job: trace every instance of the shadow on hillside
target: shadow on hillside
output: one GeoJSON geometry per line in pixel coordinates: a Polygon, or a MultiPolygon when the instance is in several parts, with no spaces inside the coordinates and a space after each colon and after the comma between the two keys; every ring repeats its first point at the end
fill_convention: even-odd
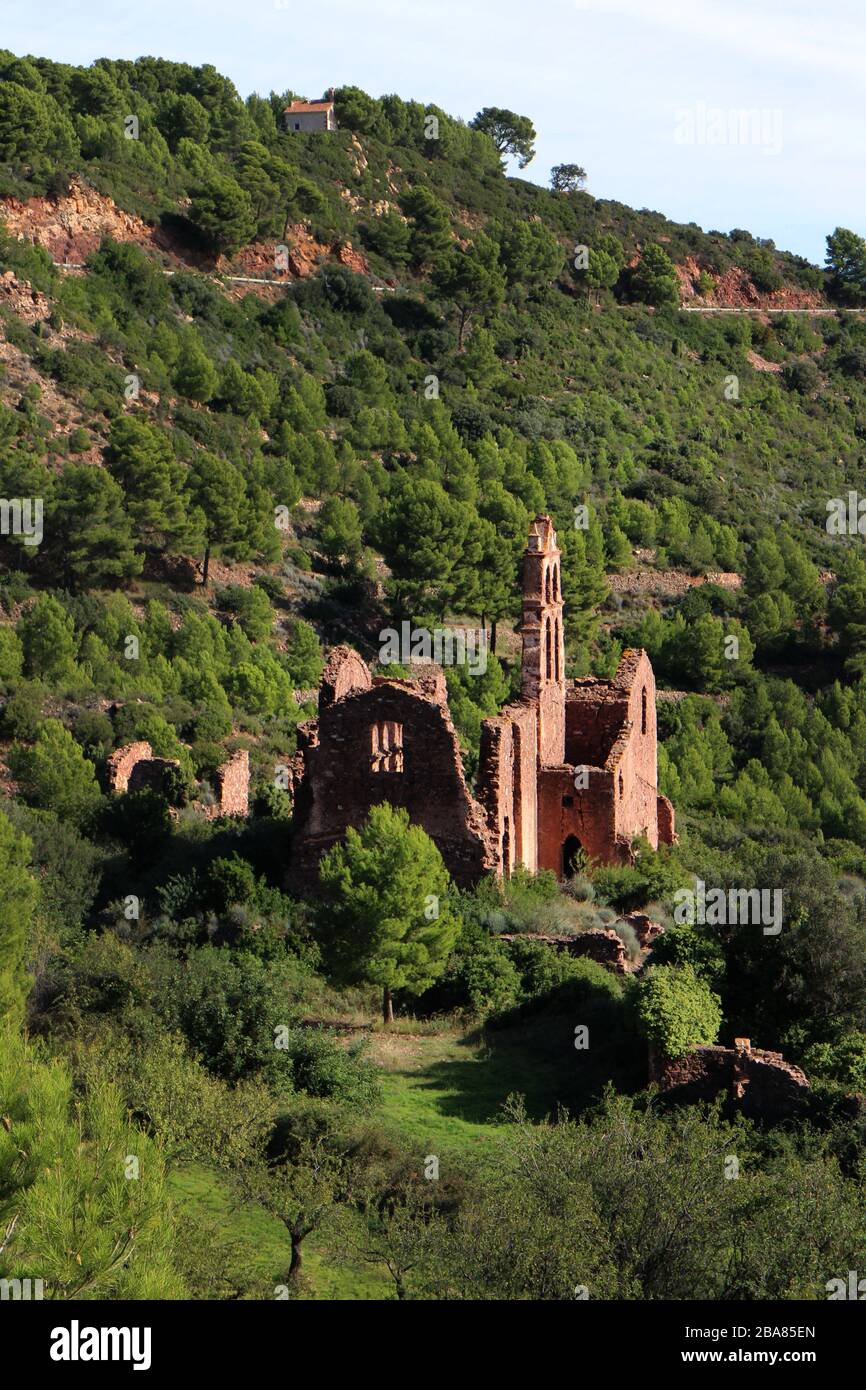
{"type": "MultiPolygon", "coordinates": [[[[584,1050],[574,1048],[575,1021],[564,1015],[555,1015],[483,1037],[483,1054],[437,1060],[416,1074],[416,1087],[445,1093],[436,1100],[440,1114],[469,1123],[486,1124],[502,1122],[502,1108],[510,1095],[522,1095],[530,1118],[537,1121],[565,1109],[574,1116],[599,1099],[608,1081],[620,1092],[634,1093],[646,1087],[646,1049],[627,1024],[613,1032],[590,1028],[590,1046],[584,1050]]],[[[478,1045],[478,1036],[462,1040],[467,1049],[478,1045]]]]}

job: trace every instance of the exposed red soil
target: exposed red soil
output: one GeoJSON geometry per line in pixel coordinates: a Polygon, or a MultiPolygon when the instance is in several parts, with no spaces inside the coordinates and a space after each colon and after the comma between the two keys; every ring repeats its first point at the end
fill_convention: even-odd
{"type": "Polygon", "coordinates": [[[712,275],[712,271],[702,265],[693,257],[687,257],[682,265],[674,266],[680,285],[681,300],[697,306],[738,308],[803,309],[823,307],[824,301],[819,292],[792,287],[784,287],[768,293],[759,291],[742,267],[732,267],[719,276],[713,276],[713,288],[703,296],[698,293],[697,282],[704,269],[712,275]]]}

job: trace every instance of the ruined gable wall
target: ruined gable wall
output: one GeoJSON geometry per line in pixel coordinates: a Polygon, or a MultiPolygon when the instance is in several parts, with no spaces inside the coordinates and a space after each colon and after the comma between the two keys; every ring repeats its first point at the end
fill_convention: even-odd
{"type": "Polygon", "coordinates": [[[299,740],[305,767],[296,798],[291,876],[295,883],[308,890],[316,886],[318,859],[353,826],[361,825],[372,806],[385,800],[408,811],[411,821],[422,826],[436,843],[455,882],[467,886],[496,864],[496,850],[481,805],[472,798],[464,780],[456,732],[434,682],[425,698],[424,687],[409,681],[377,680],[370,690],[355,691],[320,711],[319,719],[306,725],[299,740]],[[371,756],[373,725],[402,726],[403,771],[373,771],[371,756]]]}
{"type": "Polygon", "coordinates": [[[318,693],[318,705],[319,711],[346,697],[351,691],[369,689],[372,683],[371,673],[360,655],[352,648],[346,645],[341,645],[332,650],[323,670],[318,693]]]}

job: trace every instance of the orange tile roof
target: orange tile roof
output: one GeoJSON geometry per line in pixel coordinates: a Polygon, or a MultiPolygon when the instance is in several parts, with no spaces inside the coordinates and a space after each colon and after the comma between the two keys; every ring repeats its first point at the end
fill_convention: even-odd
{"type": "Polygon", "coordinates": [[[325,100],[316,102],[305,102],[297,101],[284,108],[284,112],[298,112],[302,113],[321,112],[327,111],[333,108],[334,104],[333,100],[325,100]]]}

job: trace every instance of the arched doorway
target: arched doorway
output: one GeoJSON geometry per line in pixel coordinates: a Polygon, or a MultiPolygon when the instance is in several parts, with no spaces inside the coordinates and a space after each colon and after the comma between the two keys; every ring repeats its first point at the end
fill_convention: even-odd
{"type": "Polygon", "coordinates": [[[562,846],[562,877],[566,879],[572,876],[576,870],[576,861],[582,850],[582,846],[578,837],[572,834],[567,837],[562,846]]]}

